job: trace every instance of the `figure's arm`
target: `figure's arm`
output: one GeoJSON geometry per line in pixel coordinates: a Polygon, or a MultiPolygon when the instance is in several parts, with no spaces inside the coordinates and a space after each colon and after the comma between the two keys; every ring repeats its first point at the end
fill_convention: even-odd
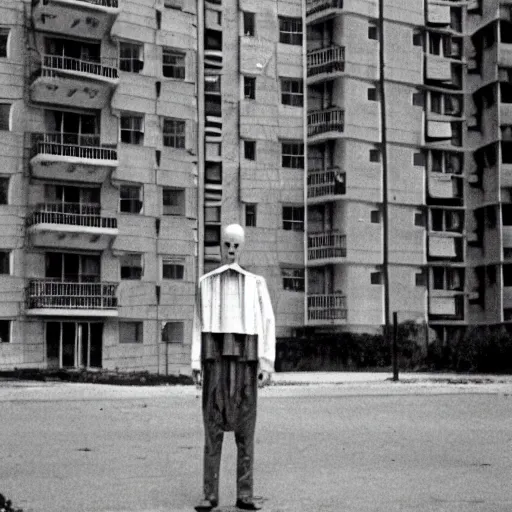
{"type": "MultiPolygon", "coordinates": [[[[266,374],[270,374],[274,372],[274,368],[276,349],[275,324],[275,319],[270,297],[266,283],[261,277],[258,281],[258,295],[261,312],[262,323],[263,330],[262,335],[263,339],[259,346],[260,351],[259,356],[259,360],[260,372],[266,374]]],[[[263,381],[267,376],[263,375],[263,381]]]]}

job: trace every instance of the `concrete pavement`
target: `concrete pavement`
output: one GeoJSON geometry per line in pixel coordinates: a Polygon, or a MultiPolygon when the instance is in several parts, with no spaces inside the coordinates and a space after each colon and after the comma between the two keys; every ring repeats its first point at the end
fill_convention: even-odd
{"type": "MultiPolygon", "coordinates": [[[[264,495],[266,512],[410,512],[510,512],[512,508],[512,377],[495,376],[413,375],[414,382],[407,382],[407,374],[401,374],[401,382],[390,382],[390,374],[275,374],[275,384],[260,391],[256,445],[256,494],[264,495]]],[[[202,448],[201,410],[196,388],[191,386],[125,387],[83,384],[24,382],[0,382],[0,408],[3,417],[0,432],[0,491],[26,512],[189,512],[200,497],[202,448]]],[[[234,500],[235,451],[232,433],[226,435],[221,475],[221,502],[228,511],[234,500]]]]}

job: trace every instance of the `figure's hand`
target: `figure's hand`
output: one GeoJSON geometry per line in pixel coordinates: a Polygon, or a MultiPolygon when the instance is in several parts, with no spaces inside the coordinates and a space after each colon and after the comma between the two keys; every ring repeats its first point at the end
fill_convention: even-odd
{"type": "Polygon", "coordinates": [[[196,386],[197,387],[201,387],[202,383],[202,372],[199,370],[193,370],[192,372],[192,376],[194,383],[196,386]]]}
{"type": "Polygon", "coordinates": [[[268,372],[264,370],[260,370],[258,374],[258,387],[262,388],[269,385],[271,381],[271,374],[268,372]]]}

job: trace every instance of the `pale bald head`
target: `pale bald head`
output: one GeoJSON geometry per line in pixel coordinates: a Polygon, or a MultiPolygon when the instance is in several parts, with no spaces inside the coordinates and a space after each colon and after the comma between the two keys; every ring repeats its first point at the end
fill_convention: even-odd
{"type": "Polygon", "coordinates": [[[231,224],[224,227],[222,231],[221,253],[222,257],[222,264],[238,263],[241,251],[245,241],[244,229],[238,224],[231,224]]]}

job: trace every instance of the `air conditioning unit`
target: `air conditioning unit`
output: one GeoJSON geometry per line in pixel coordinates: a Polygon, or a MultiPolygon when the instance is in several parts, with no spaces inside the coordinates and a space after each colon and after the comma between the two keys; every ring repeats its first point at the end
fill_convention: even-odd
{"type": "Polygon", "coordinates": [[[469,175],[467,179],[469,184],[479,184],[480,182],[480,178],[478,174],[474,173],[473,173],[469,175]]]}
{"type": "Polygon", "coordinates": [[[466,238],[468,243],[475,243],[479,241],[479,238],[477,233],[475,232],[469,232],[468,234],[467,232],[466,238]]]}

